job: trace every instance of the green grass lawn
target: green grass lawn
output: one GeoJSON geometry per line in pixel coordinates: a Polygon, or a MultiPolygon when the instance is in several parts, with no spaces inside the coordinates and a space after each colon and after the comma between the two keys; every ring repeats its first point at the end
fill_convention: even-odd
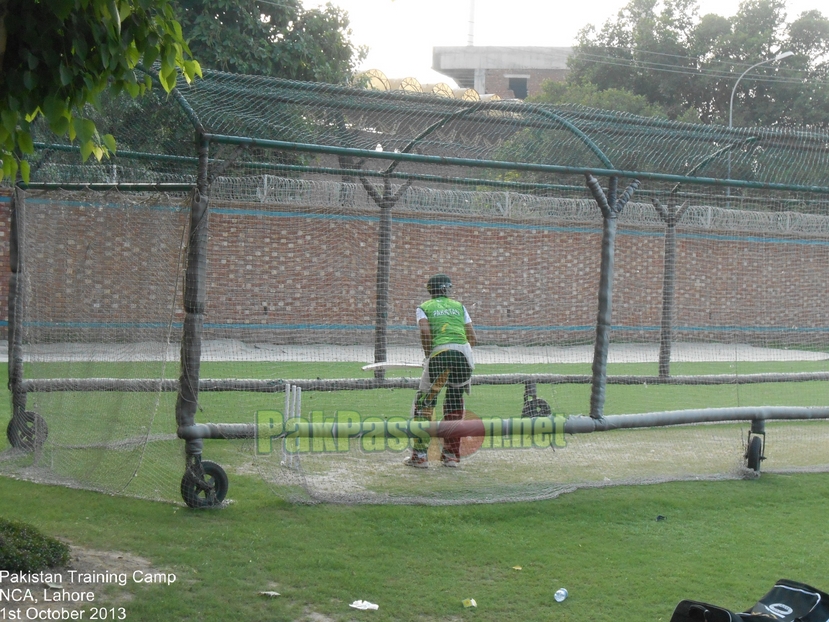
{"type": "Polygon", "coordinates": [[[790,578],[824,588],[829,587],[829,571],[823,562],[829,553],[822,520],[829,497],[829,474],[767,475],[752,481],[690,482],[582,490],[543,502],[444,507],[394,506],[289,505],[275,498],[256,477],[235,477],[235,503],[220,511],[191,511],[176,506],[0,478],[4,518],[28,521],[47,533],[91,549],[120,551],[151,560],[153,568],[175,573],[178,581],[170,586],[129,584],[124,590],[103,590],[100,604],[121,604],[131,620],[153,621],[166,619],[226,621],[253,620],[460,620],[667,621],[679,599],[693,598],[740,610],[750,607],[779,578],[790,578]],[[347,605],[359,598],[381,605],[377,612],[356,612],[347,605]],[[571,596],[561,605],[552,600],[554,590],[564,586],[571,596]],[[478,609],[464,610],[464,598],[475,598],[478,609]],[[282,596],[268,600],[257,592],[275,590],[282,596]]]}
{"type": "MultiPolygon", "coordinates": [[[[163,488],[177,503],[161,503],[0,477],[1,517],[30,523],[77,546],[144,558],[156,569],[177,574],[171,586],[134,584],[98,590],[99,605],[124,607],[129,620],[304,620],[316,622],[362,620],[556,620],[580,622],[666,621],[682,598],[700,599],[737,610],[747,609],[783,576],[829,590],[824,511],[829,499],[829,474],[764,474],[753,480],[689,481],[646,485],[585,488],[547,501],[434,507],[421,505],[293,505],[282,500],[262,474],[250,469],[250,443],[207,441],[204,455],[229,467],[232,503],[220,510],[191,511],[178,504],[176,488],[183,464],[180,441],[170,440],[123,452],[93,452],[71,463],[78,476],[101,469],[115,479],[140,463],[143,474],[153,465],[171,473],[140,485],[163,488]],[[359,598],[381,605],[378,611],[359,612],[347,606],[359,598]],[[558,587],[567,587],[571,596],[559,605],[551,596],[558,587]],[[463,609],[466,597],[477,600],[477,609],[463,609]],[[279,591],[278,598],[264,598],[259,591],[279,591]]],[[[780,383],[745,387],[608,386],[608,413],[739,404],[824,404],[824,383],[780,383]]],[[[103,440],[147,425],[153,433],[172,433],[174,395],[161,395],[152,420],[115,422],[108,430],[93,414],[147,406],[148,395],[56,394],[50,398],[75,426],[55,420],[55,433],[70,438],[95,431],[103,440]],[[92,415],[82,407],[93,402],[92,415]]],[[[685,436],[695,443],[716,426],[585,435],[573,442],[598,445],[603,462],[583,467],[621,471],[628,464],[645,464],[651,457],[641,448],[665,443],[680,454],[685,436]]],[[[303,410],[355,410],[369,414],[408,413],[412,391],[310,393],[303,396],[303,410]]],[[[251,422],[255,409],[281,407],[282,394],[204,394],[198,421],[251,422]]],[[[488,416],[513,416],[523,387],[475,387],[469,406],[488,416]]],[[[315,368],[299,366],[249,368],[243,377],[366,377],[357,364],[329,364],[315,368]]],[[[785,434],[796,441],[786,452],[800,456],[803,439],[816,438],[811,451],[821,452],[822,424],[769,424],[770,464],[785,434]]],[[[585,413],[589,386],[539,386],[539,393],[563,414],[585,413]]],[[[138,377],[142,369],[110,366],[87,369],[89,376],[138,377]]],[[[729,364],[674,366],[673,373],[735,373],[729,364]]],[[[204,364],[203,377],[240,377],[231,366],[204,364]]],[[[611,374],[654,374],[653,366],[622,365],[611,374]]],[[[439,486],[451,474],[429,469],[429,486],[439,486]]],[[[740,364],[740,374],[769,371],[767,364],[740,364]]],[[[825,363],[797,363],[789,371],[820,370],[825,363]]],[[[557,373],[589,373],[588,366],[558,366],[557,373]]],[[[7,397],[0,422],[4,429],[9,415],[7,397]]],[[[682,459],[714,459],[697,451],[682,459]]],[[[518,371],[494,366],[478,373],[518,371]]],[[[469,467],[489,468],[484,457],[469,467]]],[[[561,460],[561,478],[567,478],[568,464],[561,460]]]]}

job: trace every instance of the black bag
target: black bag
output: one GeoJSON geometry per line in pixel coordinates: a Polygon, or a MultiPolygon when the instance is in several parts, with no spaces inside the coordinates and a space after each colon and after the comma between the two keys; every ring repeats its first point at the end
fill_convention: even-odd
{"type": "Polygon", "coordinates": [[[717,606],[702,602],[687,600],[683,600],[677,606],[669,622],[743,622],[739,615],[728,610],[717,606]]]}
{"type": "Polygon", "coordinates": [[[784,579],[780,579],[774,587],[747,612],[742,614],[744,622],[827,622],[829,618],[829,595],[808,585],[784,579]]]}
{"type": "Polygon", "coordinates": [[[781,580],[747,612],[736,613],[715,605],[696,601],[684,600],[677,605],[670,622],[829,622],[829,595],[808,585],[785,579],[781,580]]]}

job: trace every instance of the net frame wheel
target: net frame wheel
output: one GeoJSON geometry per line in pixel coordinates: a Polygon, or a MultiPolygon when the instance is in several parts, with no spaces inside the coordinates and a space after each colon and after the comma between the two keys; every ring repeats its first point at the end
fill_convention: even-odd
{"type": "Polygon", "coordinates": [[[34,411],[24,411],[24,412],[13,415],[8,424],[6,432],[8,442],[12,447],[26,451],[33,451],[42,447],[48,436],[48,426],[44,418],[34,411]]]}
{"type": "Polygon", "coordinates": [[[759,435],[752,435],[749,440],[746,451],[746,462],[747,468],[756,472],[759,473],[761,469],[761,463],[764,458],[763,441],[759,435]]]}
{"type": "Polygon", "coordinates": [[[223,468],[217,463],[206,460],[196,459],[187,469],[181,481],[181,494],[184,501],[187,506],[194,509],[202,509],[220,507],[226,496],[229,486],[229,479],[223,468]]]}

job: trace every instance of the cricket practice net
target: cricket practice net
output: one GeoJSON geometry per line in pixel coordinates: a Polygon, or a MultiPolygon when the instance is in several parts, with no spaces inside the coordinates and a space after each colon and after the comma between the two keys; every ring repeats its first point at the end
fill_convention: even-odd
{"type": "Polygon", "coordinates": [[[9,210],[9,380],[12,412],[0,472],[106,491],[209,507],[222,499],[208,494],[237,477],[263,477],[278,495],[297,500],[357,503],[469,503],[550,498],[575,487],[753,475],[763,471],[826,470],[829,333],[823,284],[829,280],[828,137],[813,131],[690,124],[572,106],[557,107],[516,101],[471,101],[208,72],[193,84],[135,101],[122,94],[93,113],[99,130],[119,137],[119,152],[107,163],[80,165],[77,149],[36,124],[30,183],[5,188],[0,204],[9,210]],[[402,463],[411,450],[410,413],[423,361],[414,309],[427,298],[426,280],[436,273],[448,274],[479,335],[471,391],[465,398],[461,469],[439,468],[439,438],[430,442],[434,468],[413,470],[402,463]]]}
{"type": "MultiPolygon", "coordinates": [[[[530,428],[504,436],[465,439],[460,472],[438,467],[439,439],[431,442],[435,467],[425,472],[403,466],[410,440],[380,437],[372,431],[409,417],[420,369],[414,366],[385,369],[386,388],[376,388],[375,372],[361,367],[374,361],[378,215],[357,184],[258,176],[215,180],[212,189],[199,421],[256,424],[262,433],[250,440],[206,441],[205,456],[221,463],[230,475],[259,475],[281,496],[308,501],[466,503],[545,498],[582,486],[744,476],[748,421],[576,434],[535,433],[530,428]],[[369,427],[347,439],[279,437],[287,420],[369,427]]],[[[26,409],[41,414],[48,425],[48,438],[35,454],[7,453],[0,468],[45,480],[152,498],[175,499],[182,453],[174,416],[182,320],[181,295],[186,239],[186,196],[154,194],[30,192],[26,195],[22,254],[26,266],[22,283],[26,409]]],[[[812,215],[763,213],[691,206],[677,233],[676,305],[669,384],[659,379],[664,229],[653,206],[631,202],[620,220],[606,415],[745,406],[820,406],[826,403],[827,345],[820,283],[829,276],[829,218],[812,215]]],[[[424,282],[433,272],[449,272],[455,285],[453,293],[469,310],[480,341],[466,415],[496,422],[521,417],[528,383],[561,419],[588,414],[601,232],[599,209],[584,199],[414,189],[405,194],[392,219],[386,361],[413,366],[423,362],[413,311],[428,296],[424,282]]],[[[825,470],[826,422],[768,423],[764,471],[825,470]]]]}

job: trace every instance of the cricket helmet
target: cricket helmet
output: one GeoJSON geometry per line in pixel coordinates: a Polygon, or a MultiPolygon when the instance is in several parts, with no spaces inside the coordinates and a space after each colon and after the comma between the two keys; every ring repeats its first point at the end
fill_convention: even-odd
{"type": "Polygon", "coordinates": [[[426,287],[430,295],[447,295],[446,293],[452,285],[450,277],[444,274],[437,274],[429,278],[426,287]]]}

